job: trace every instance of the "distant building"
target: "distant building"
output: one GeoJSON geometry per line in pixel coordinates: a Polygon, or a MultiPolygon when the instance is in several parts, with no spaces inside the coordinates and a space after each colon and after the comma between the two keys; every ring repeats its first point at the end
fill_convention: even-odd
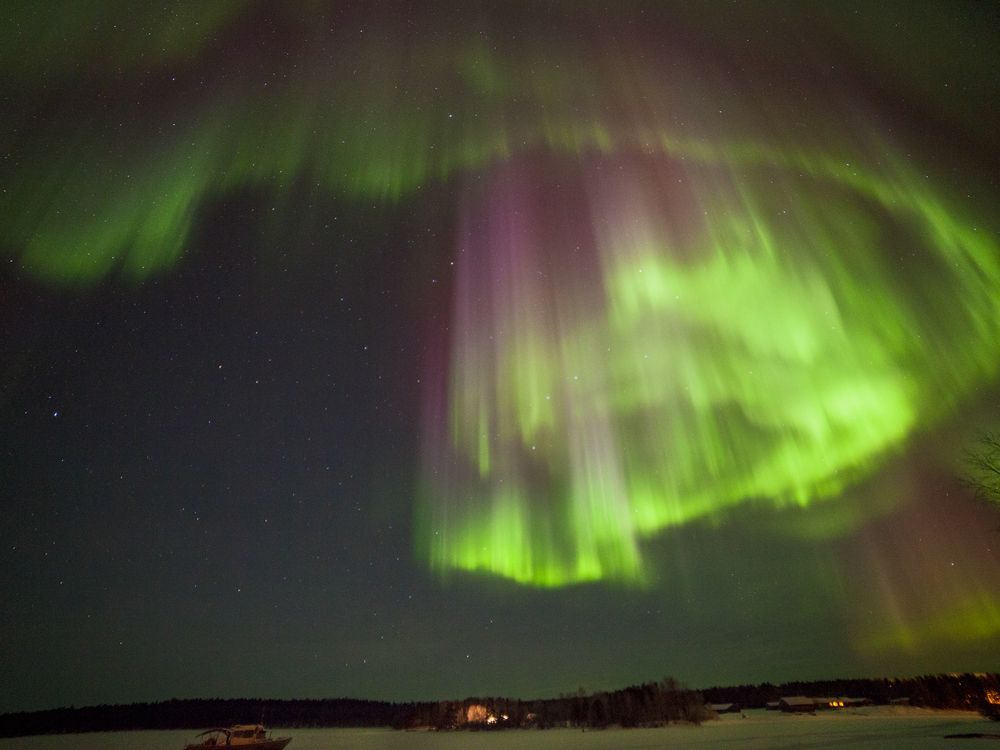
{"type": "Polygon", "coordinates": [[[710,704],[709,708],[717,714],[734,713],[741,713],[741,706],[736,703],[721,703],[719,704],[710,704]]]}
{"type": "Polygon", "coordinates": [[[851,697],[841,696],[833,699],[829,707],[832,708],[853,708],[872,705],[872,700],[864,697],[851,697]]]}
{"type": "MultiPolygon", "coordinates": [[[[873,704],[871,700],[867,698],[840,696],[836,697],[816,696],[788,696],[781,698],[777,703],[776,709],[788,712],[812,712],[818,710],[854,708],[873,704]]],[[[767,707],[771,709],[770,702],[767,707]]]]}
{"type": "Polygon", "coordinates": [[[817,708],[817,699],[804,696],[785,696],[778,700],[780,710],[784,712],[814,712],[817,708]]]}
{"type": "Polygon", "coordinates": [[[765,706],[765,710],[776,711],[781,709],[781,704],[779,700],[773,701],[768,701],[765,706]]]}

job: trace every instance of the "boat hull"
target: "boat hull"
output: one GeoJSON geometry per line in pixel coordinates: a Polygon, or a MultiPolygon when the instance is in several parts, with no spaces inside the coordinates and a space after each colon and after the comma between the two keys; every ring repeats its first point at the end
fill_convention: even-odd
{"type": "Polygon", "coordinates": [[[260,741],[241,742],[230,744],[207,744],[203,743],[186,745],[184,750],[220,750],[220,748],[239,748],[239,750],[283,750],[291,740],[290,736],[285,738],[277,738],[260,741]]]}

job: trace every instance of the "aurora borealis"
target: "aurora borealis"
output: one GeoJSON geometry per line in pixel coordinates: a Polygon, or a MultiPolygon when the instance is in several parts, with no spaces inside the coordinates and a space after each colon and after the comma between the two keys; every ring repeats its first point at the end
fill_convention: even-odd
{"type": "Polygon", "coordinates": [[[688,160],[682,167],[658,157],[646,171],[610,160],[610,179],[598,172],[581,176],[587,195],[570,213],[591,218],[590,232],[571,229],[573,216],[556,217],[537,176],[502,173],[486,195],[487,215],[469,221],[486,236],[463,235],[457,278],[456,323],[447,408],[450,444],[430,467],[449,466],[444,482],[429,489],[434,564],[487,569],[524,582],[552,585],[604,577],[631,580],[643,577],[637,538],[718,512],[737,502],[763,497],[780,506],[836,495],[954,402],[933,403],[932,392],[955,398],[995,374],[1000,314],[998,248],[948,212],[902,173],[898,188],[853,172],[790,177],[739,167],[737,176],[688,160]],[[932,277],[899,283],[880,234],[906,235],[932,277]],[[912,309],[912,297],[928,294],[927,283],[966,304],[945,322],[912,309]],[[957,340],[969,350],[942,356],[957,340]]]}
{"type": "Polygon", "coordinates": [[[6,526],[7,672],[21,677],[1,695],[0,708],[201,694],[184,686],[199,660],[223,653],[212,694],[360,695],[411,698],[468,692],[538,694],[674,674],[693,683],[1000,667],[1000,569],[995,509],[961,486],[961,445],[1000,420],[1000,145],[994,128],[1000,34],[996,12],[976,4],[922,3],[851,9],[796,4],[600,3],[276,3],[254,0],[142,7],[94,0],[43,13],[30,2],[8,4],[0,34],[0,89],[4,100],[0,209],[7,329],[1,370],[6,526]],[[179,658],[141,688],[124,679],[165,642],[179,658]],[[67,662],[100,675],[96,687],[51,688],[67,662]],[[239,677],[237,648],[263,651],[260,682],[239,677]],[[270,615],[250,626],[244,619],[264,606],[270,615]]]}

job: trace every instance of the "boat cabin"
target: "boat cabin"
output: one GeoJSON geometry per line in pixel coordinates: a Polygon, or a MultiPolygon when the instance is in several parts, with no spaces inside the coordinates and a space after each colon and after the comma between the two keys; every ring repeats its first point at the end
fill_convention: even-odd
{"type": "Polygon", "coordinates": [[[259,725],[236,725],[232,727],[207,730],[199,735],[205,738],[200,745],[190,746],[188,747],[208,747],[219,746],[224,747],[244,745],[260,745],[266,741],[266,732],[263,726],[259,725]]]}
{"type": "Polygon", "coordinates": [[[259,724],[254,725],[238,725],[234,726],[230,729],[229,744],[233,746],[259,743],[265,740],[266,734],[264,727],[259,724]]]}

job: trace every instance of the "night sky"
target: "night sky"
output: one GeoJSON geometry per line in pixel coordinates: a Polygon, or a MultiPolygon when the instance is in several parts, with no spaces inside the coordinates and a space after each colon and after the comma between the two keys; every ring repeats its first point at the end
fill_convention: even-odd
{"type": "Polygon", "coordinates": [[[489,695],[539,697],[673,676],[691,685],[1000,669],[1000,510],[964,486],[962,455],[979,431],[1000,426],[1000,13],[988,3],[377,2],[165,2],[7,0],[0,24],[0,711],[207,696],[435,698],[489,695]]]}

